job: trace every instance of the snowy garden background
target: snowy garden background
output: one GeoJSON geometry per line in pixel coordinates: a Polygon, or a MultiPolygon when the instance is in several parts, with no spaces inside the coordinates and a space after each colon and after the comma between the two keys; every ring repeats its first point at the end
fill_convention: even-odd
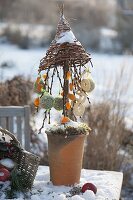
{"type": "MultiPolygon", "coordinates": [[[[133,28],[133,15],[132,13],[133,5],[132,1],[126,1],[125,7],[123,7],[122,1],[112,0],[100,0],[98,6],[96,0],[89,1],[85,0],[81,3],[78,1],[68,1],[65,1],[65,14],[73,29],[73,31],[78,39],[85,47],[91,55],[94,67],[92,73],[94,79],[96,83],[96,89],[92,93],[90,98],[91,106],[86,108],[86,112],[82,120],[85,120],[93,130],[87,140],[85,152],[83,168],[91,169],[124,171],[124,179],[121,200],[128,200],[133,199],[133,93],[132,89],[133,81],[132,73],[133,63],[133,56],[132,58],[133,48],[132,34],[133,28]],[[126,12],[128,10],[131,12],[126,12]]],[[[30,104],[32,112],[31,114],[32,152],[41,155],[41,165],[48,165],[47,152],[47,143],[46,134],[37,136],[37,129],[40,128],[42,121],[42,113],[34,114],[33,101],[34,96],[33,89],[33,83],[37,75],[37,71],[40,59],[44,56],[49,44],[55,34],[55,30],[59,15],[57,6],[55,1],[41,0],[36,1],[32,0],[16,0],[12,1],[0,0],[0,105],[21,105],[30,104]]],[[[56,112],[51,118],[55,119],[56,112]]]]}

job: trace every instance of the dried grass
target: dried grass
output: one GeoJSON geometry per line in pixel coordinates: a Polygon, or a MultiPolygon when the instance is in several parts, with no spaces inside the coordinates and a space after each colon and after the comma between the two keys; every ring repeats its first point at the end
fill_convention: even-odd
{"type": "Polygon", "coordinates": [[[114,112],[112,106],[108,102],[104,102],[93,106],[93,108],[87,108],[86,110],[86,114],[84,115],[87,115],[86,119],[89,123],[89,125],[92,129],[93,130],[89,136],[87,140],[86,151],[85,150],[84,163],[84,167],[87,168],[109,170],[120,170],[124,158],[123,155],[120,155],[120,150],[122,146],[122,144],[124,140],[127,135],[125,134],[127,131],[125,127],[125,125],[124,118],[120,116],[114,112]]]}
{"type": "Polygon", "coordinates": [[[86,145],[85,150],[83,168],[87,168],[101,170],[123,171],[124,175],[123,187],[122,192],[123,196],[128,196],[132,195],[133,188],[133,184],[131,184],[131,179],[133,172],[133,148],[132,144],[133,134],[132,130],[128,130],[126,122],[126,114],[130,109],[130,105],[128,102],[128,90],[131,86],[131,77],[132,73],[125,70],[127,69],[122,67],[120,74],[116,78],[113,87],[112,94],[111,92],[109,96],[107,92],[103,95],[102,101],[96,103],[91,107],[87,108],[84,116],[84,120],[88,123],[92,130],[91,134],[88,136],[86,145]],[[123,97],[127,96],[126,102],[123,101],[123,97]]]}
{"type": "Polygon", "coordinates": [[[4,83],[0,82],[0,105],[3,106],[15,105],[16,106],[25,105],[31,103],[31,92],[33,88],[33,83],[29,80],[27,80],[20,76],[15,76],[14,78],[5,82],[4,83]]]}

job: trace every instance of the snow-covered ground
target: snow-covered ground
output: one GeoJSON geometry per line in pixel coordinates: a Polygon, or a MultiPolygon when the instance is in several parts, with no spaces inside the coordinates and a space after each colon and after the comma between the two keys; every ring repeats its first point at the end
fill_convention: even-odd
{"type": "MultiPolygon", "coordinates": [[[[25,198],[26,199],[39,200],[53,200],[51,199],[60,200],[119,200],[120,193],[123,176],[122,173],[118,172],[89,170],[82,169],[80,184],[74,186],[82,187],[85,183],[89,182],[93,183],[97,187],[97,191],[96,196],[92,191],[88,190],[82,194],[82,193],[71,196],[70,191],[73,187],[59,186],[61,187],[56,186],[52,186],[54,185],[48,180],[50,179],[49,174],[49,168],[44,166],[40,166],[31,192],[29,192],[25,198]]],[[[1,192],[0,193],[0,199],[3,200],[5,199],[5,194],[1,192]]],[[[23,194],[19,194],[17,199],[19,200],[24,199],[24,198],[23,194]]],[[[9,185],[9,182],[7,182],[7,185],[9,185]]]]}

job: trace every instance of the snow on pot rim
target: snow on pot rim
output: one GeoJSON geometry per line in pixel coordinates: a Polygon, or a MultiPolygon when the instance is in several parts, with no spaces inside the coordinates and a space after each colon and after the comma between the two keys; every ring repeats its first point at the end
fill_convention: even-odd
{"type": "Polygon", "coordinates": [[[91,130],[89,126],[88,128],[88,125],[84,123],[76,122],[75,122],[71,120],[70,121],[65,124],[66,125],[62,124],[57,124],[51,125],[46,129],[45,133],[49,135],[58,135],[56,136],[61,135],[65,136],[78,135],[88,135],[90,130],[91,130]]]}

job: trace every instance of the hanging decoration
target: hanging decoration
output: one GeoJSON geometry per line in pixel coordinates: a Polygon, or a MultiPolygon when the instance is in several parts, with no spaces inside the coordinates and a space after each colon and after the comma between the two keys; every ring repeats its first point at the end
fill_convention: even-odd
{"type": "Polygon", "coordinates": [[[41,103],[41,107],[47,110],[50,110],[53,106],[54,98],[52,97],[53,96],[48,93],[44,93],[42,97],[40,99],[41,103]]]}
{"type": "Polygon", "coordinates": [[[54,105],[53,105],[55,109],[59,111],[63,109],[63,100],[62,96],[59,96],[55,98],[54,101],[54,105]]]}
{"type": "Polygon", "coordinates": [[[57,110],[62,112],[62,117],[61,122],[65,124],[69,117],[74,118],[83,116],[85,109],[85,102],[88,97],[89,93],[94,89],[95,85],[93,80],[91,77],[90,68],[92,65],[90,54],[87,53],[79,41],[75,37],[67,20],[65,19],[63,11],[63,5],[60,6],[61,14],[56,33],[55,37],[46,53],[45,57],[41,59],[38,71],[38,76],[34,87],[39,99],[34,101],[35,107],[38,108],[40,99],[40,105],[44,110],[45,115],[43,120],[43,124],[39,132],[40,132],[44,125],[46,119],[50,119],[50,111],[53,107],[57,110]],[[60,97],[53,97],[53,88],[55,87],[54,83],[58,80],[59,82],[60,97]],[[69,115],[71,110],[71,116],[69,115]],[[49,112],[46,111],[49,110],[49,112]]]}

